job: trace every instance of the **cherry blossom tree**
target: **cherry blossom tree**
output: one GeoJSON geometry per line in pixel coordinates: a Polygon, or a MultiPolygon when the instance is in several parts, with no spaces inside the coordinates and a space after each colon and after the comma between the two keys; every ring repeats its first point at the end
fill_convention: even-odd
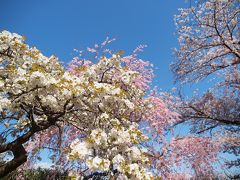
{"type": "MultiPolygon", "coordinates": [[[[175,75],[176,81],[184,83],[196,83],[201,80],[207,80],[211,79],[213,85],[207,92],[202,95],[195,95],[190,99],[183,101],[180,107],[180,111],[182,116],[183,122],[190,121],[193,123],[193,132],[200,134],[207,132],[213,133],[218,141],[223,145],[223,150],[239,156],[239,147],[240,103],[239,98],[240,88],[240,72],[239,68],[240,62],[240,53],[239,8],[240,0],[208,0],[206,1],[199,1],[192,7],[179,10],[179,14],[175,16],[175,20],[177,29],[177,33],[179,41],[179,48],[174,50],[177,59],[172,65],[172,69],[175,75]]],[[[235,161],[229,163],[239,167],[239,158],[235,161]]]]}
{"type": "Polygon", "coordinates": [[[239,83],[238,64],[240,63],[239,42],[239,0],[222,0],[218,1],[204,1],[199,3],[194,7],[178,10],[180,11],[179,15],[175,15],[175,19],[180,48],[175,50],[176,55],[178,59],[172,66],[173,71],[176,75],[176,79],[186,82],[195,82],[207,77],[208,75],[216,73],[220,71],[225,71],[223,78],[228,85],[239,87],[239,83]]]}
{"type": "Polygon", "coordinates": [[[83,57],[81,52],[76,50],[80,57],[75,57],[68,67],[64,67],[55,56],[46,57],[37,48],[26,45],[24,37],[4,30],[0,35],[0,110],[0,154],[13,158],[0,164],[0,178],[18,168],[19,174],[18,178],[21,179],[21,170],[31,167],[41,158],[42,149],[48,149],[52,159],[56,166],[60,166],[63,170],[74,171],[84,179],[89,179],[95,177],[126,179],[156,179],[160,177],[170,178],[174,174],[180,178],[193,176],[199,172],[198,167],[208,169],[215,160],[219,148],[208,138],[202,138],[190,136],[168,140],[166,133],[170,131],[172,125],[180,120],[179,114],[174,109],[174,98],[170,96],[161,96],[150,88],[153,76],[153,71],[150,63],[137,57],[144,46],[139,46],[130,56],[123,56],[123,51],[112,51],[102,48],[113,40],[109,39],[100,44],[86,50],[94,55],[91,60],[83,57]],[[188,176],[185,171],[175,172],[177,167],[181,167],[183,163],[188,163],[189,171],[188,176]],[[197,173],[191,172],[192,167],[197,173]],[[193,144],[199,144],[193,149],[193,144]]]}
{"type": "Polygon", "coordinates": [[[76,74],[66,71],[57,59],[53,56],[49,58],[44,56],[34,47],[32,48],[24,43],[24,37],[4,31],[1,34],[1,123],[2,127],[0,153],[12,151],[14,158],[1,166],[0,175],[3,176],[12,171],[27,160],[27,150],[33,149],[29,153],[36,154],[35,149],[31,143],[26,144],[31,138],[35,138],[43,133],[48,133],[43,140],[41,136],[38,145],[44,145],[50,138],[52,142],[57,130],[60,136],[64,126],[72,126],[77,128],[77,137],[82,139],[71,142],[68,159],[78,158],[87,162],[87,166],[92,170],[97,171],[115,172],[117,167],[119,175],[123,175],[127,173],[130,176],[137,176],[143,179],[148,179],[152,178],[152,174],[146,170],[148,159],[144,157],[143,152],[135,145],[147,139],[138,129],[137,123],[139,120],[142,109],[145,105],[141,103],[144,93],[142,88],[145,78],[139,73],[130,69],[122,67],[120,61],[120,55],[114,53],[111,58],[102,57],[98,63],[90,65],[85,63],[81,66],[74,69],[79,73],[76,74]],[[130,159],[132,152],[137,159],[130,159]],[[138,83],[141,79],[143,84],[138,83]],[[116,149],[111,151],[111,148],[116,149]]]}

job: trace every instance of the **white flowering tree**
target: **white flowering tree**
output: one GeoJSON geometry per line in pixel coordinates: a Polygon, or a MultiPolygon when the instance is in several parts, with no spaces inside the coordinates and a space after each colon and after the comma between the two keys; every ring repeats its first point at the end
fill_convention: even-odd
{"type": "Polygon", "coordinates": [[[46,57],[38,50],[34,47],[30,47],[24,43],[24,38],[16,34],[4,31],[0,35],[0,50],[1,54],[0,59],[0,109],[1,113],[0,122],[1,130],[0,139],[1,137],[0,153],[12,152],[14,158],[0,166],[0,178],[15,169],[26,161],[28,154],[27,150],[31,149],[31,143],[26,142],[34,139],[35,135],[49,129],[56,127],[60,130],[66,126],[72,126],[77,127],[80,138],[72,142],[68,151],[69,152],[68,159],[78,159],[86,163],[91,172],[95,172],[103,171],[107,176],[111,176],[115,174],[143,179],[149,179],[153,178],[152,174],[147,170],[149,161],[144,152],[137,144],[147,140],[138,127],[137,123],[141,118],[142,109],[148,104],[143,102],[144,91],[137,84],[137,78],[140,78],[140,74],[136,71],[121,66],[120,55],[114,55],[110,58],[102,57],[98,63],[93,65],[87,64],[73,69],[74,73],[65,70],[56,57],[46,57]]]}
{"type": "Polygon", "coordinates": [[[74,80],[74,77],[65,72],[62,66],[55,56],[47,57],[43,56],[37,48],[31,47],[24,43],[24,37],[4,31],[0,35],[0,109],[1,113],[0,122],[1,129],[0,140],[0,153],[11,151],[14,157],[12,160],[0,167],[0,177],[12,171],[27,160],[27,153],[23,145],[25,143],[36,133],[52,126],[58,126],[57,121],[63,121],[67,114],[74,109],[72,101],[78,94],[74,95],[72,90],[68,90],[72,87],[77,87],[77,80],[74,80]]]}

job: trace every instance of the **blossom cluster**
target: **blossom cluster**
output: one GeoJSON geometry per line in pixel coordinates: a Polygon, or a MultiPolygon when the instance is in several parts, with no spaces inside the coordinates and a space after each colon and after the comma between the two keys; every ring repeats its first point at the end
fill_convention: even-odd
{"type": "Polygon", "coordinates": [[[72,105],[71,101],[74,97],[74,93],[77,97],[81,91],[79,79],[75,76],[64,70],[63,66],[55,56],[47,57],[42,54],[39,50],[34,47],[30,47],[24,43],[24,37],[17,34],[4,31],[0,35],[0,44],[1,42],[0,50],[1,54],[0,59],[0,103],[1,101],[0,110],[7,116],[3,116],[6,127],[14,128],[16,132],[23,130],[31,126],[30,123],[36,123],[38,124],[44,121],[47,121],[50,116],[56,115],[68,110],[72,105]],[[32,112],[31,119],[25,114],[32,112]],[[10,119],[7,115],[11,117],[10,119]]]}
{"type": "MultiPolygon", "coordinates": [[[[140,64],[131,56],[129,60],[122,58],[120,53],[110,55],[110,57],[102,56],[98,62],[94,64],[89,61],[75,58],[70,66],[69,71],[80,79],[84,86],[83,97],[89,97],[84,99],[81,105],[86,110],[75,114],[87,123],[85,127],[83,122],[85,138],[78,139],[70,144],[70,152],[68,158],[74,160],[82,160],[92,172],[97,171],[106,171],[110,174],[116,172],[126,179],[130,178],[145,179],[152,179],[153,177],[150,171],[148,171],[149,161],[140,144],[148,139],[138,128],[137,123],[142,120],[144,110],[149,103],[142,100],[145,95],[146,84],[149,80],[144,80],[140,70],[150,64],[140,64]],[[142,84],[138,82],[142,80],[142,84]]],[[[147,78],[150,79],[150,70],[147,78]]]]}
{"type": "Polygon", "coordinates": [[[117,174],[125,179],[131,178],[144,179],[153,179],[153,175],[148,169],[149,164],[149,160],[146,154],[146,150],[138,146],[140,142],[146,141],[148,139],[138,128],[136,124],[132,125],[131,124],[128,128],[124,128],[117,119],[109,120],[114,124],[112,128],[107,131],[107,132],[99,128],[95,129],[91,131],[90,136],[82,140],[76,139],[70,146],[71,152],[70,150],[69,157],[71,159],[79,159],[86,162],[87,167],[95,171],[109,171],[109,173],[114,172],[114,170],[117,170],[117,174]]]}

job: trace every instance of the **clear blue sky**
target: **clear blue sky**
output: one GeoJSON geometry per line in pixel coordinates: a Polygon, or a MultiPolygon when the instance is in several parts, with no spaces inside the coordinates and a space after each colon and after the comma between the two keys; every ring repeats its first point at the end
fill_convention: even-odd
{"type": "Polygon", "coordinates": [[[107,36],[113,37],[117,39],[113,44],[114,49],[122,49],[127,53],[134,49],[137,45],[142,44],[148,45],[141,57],[151,61],[158,69],[155,70],[156,76],[154,84],[165,90],[173,88],[173,79],[172,74],[169,70],[169,65],[174,59],[171,49],[178,45],[176,36],[174,35],[175,29],[173,17],[177,12],[178,8],[190,6],[185,0],[26,0],[22,1],[18,0],[1,0],[0,11],[0,30],[7,30],[18,33],[27,37],[27,43],[34,45],[40,49],[43,53],[48,56],[52,54],[57,55],[62,61],[66,62],[70,61],[73,48],[80,49],[85,47],[94,45],[94,43],[102,42],[107,36]]]}

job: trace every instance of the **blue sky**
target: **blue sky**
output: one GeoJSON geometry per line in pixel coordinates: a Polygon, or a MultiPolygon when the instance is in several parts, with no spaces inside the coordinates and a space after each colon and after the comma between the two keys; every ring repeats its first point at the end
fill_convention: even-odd
{"type": "Polygon", "coordinates": [[[174,59],[171,49],[178,45],[176,36],[174,35],[175,29],[173,17],[177,12],[178,8],[190,6],[185,0],[123,0],[119,1],[115,0],[26,0],[22,1],[16,0],[1,0],[0,15],[0,30],[7,30],[18,33],[27,37],[27,43],[35,46],[41,50],[45,55],[49,56],[53,54],[57,56],[64,62],[69,62],[72,57],[71,54],[74,48],[79,49],[94,45],[95,43],[102,42],[107,36],[117,38],[112,47],[117,50],[122,48],[126,53],[130,53],[134,48],[140,44],[144,44],[148,45],[141,57],[152,62],[158,68],[155,70],[156,76],[154,85],[165,90],[173,88],[173,76],[169,69],[169,65],[174,59]]]}

